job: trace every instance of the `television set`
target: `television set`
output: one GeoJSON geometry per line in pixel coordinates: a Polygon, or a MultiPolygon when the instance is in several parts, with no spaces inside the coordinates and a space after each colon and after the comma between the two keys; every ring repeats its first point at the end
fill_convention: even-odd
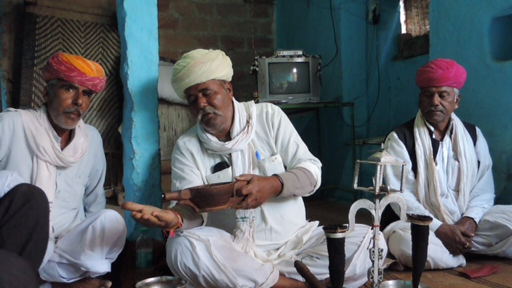
{"type": "Polygon", "coordinates": [[[255,62],[252,69],[257,71],[258,98],[260,102],[270,102],[276,104],[315,102],[320,101],[321,67],[321,56],[309,56],[305,54],[300,50],[279,50],[271,57],[255,57],[255,62]]]}

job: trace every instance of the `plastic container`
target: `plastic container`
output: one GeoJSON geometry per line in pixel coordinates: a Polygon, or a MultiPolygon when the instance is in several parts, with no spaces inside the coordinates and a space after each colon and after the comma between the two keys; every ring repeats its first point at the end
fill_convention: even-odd
{"type": "Polygon", "coordinates": [[[136,241],[136,268],[148,268],[152,267],[153,263],[153,239],[149,235],[149,228],[145,227],[140,229],[140,234],[136,241]]]}

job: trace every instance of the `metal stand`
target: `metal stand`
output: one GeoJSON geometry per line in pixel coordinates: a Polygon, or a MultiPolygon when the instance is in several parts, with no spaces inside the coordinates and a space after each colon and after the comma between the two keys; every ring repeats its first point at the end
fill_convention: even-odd
{"type": "Polygon", "coordinates": [[[360,199],[351,205],[349,212],[349,229],[347,234],[353,230],[355,225],[355,217],[359,209],[364,208],[371,212],[373,216],[373,248],[370,249],[370,257],[373,265],[368,270],[368,278],[373,284],[373,288],[378,288],[383,280],[383,271],[379,264],[384,260],[383,250],[379,248],[380,236],[380,227],[381,213],[386,206],[391,203],[397,203],[400,207],[400,218],[406,221],[406,203],[397,193],[402,191],[405,174],[404,173],[405,162],[398,161],[384,151],[379,151],[370,157],[367,161],[361,160],[357,160],[355,164],[354,179],[354,189],[369,192],[373,192],[374,196],[374,203],[367,199],[360,199]],[[388,165],[396,165],[401,166],[401,181],[399,189],[393,189],[388,186],[383,185],[383,178],[384,168],[388,165]],[[376,165],[376,172],[373,178],[373,187],[358,187],[359,170],[362,164],[376,165]]]}

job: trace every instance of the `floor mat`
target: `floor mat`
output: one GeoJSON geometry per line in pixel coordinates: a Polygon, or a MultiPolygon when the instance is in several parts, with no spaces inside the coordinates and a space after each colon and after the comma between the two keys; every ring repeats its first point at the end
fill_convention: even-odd
{"type": "MultiPolygon", "coordinates": [[[[487,287],[499,288],[512,287],[512,260],[504,258],[475,255],[470,255],[467,259],[467,265],[464,267],[460,267],[453,269],[424,271],[422,276],[421,283],[425,284],[431,287],[449,288],[462,287],[466,288],[487,287]],[[500,266],[500,270],[496,273],[485,277],[470,279],[458,271],[481,267],[486,265],[500,266]]],[[[386,270],[384,274],[384,281],[389,280],[412,280],[412,273],[410,269],[399,271],[386,270]]],[[[373,287],[371,282],[367,282],[363,287],[373,287]]]]}

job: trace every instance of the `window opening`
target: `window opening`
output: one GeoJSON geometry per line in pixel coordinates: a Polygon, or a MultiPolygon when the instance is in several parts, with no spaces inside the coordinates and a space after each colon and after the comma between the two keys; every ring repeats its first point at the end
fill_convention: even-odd
{"type": "Polygon", "coordinates": [[[395,57],[395,60],[410,58],[430,53],[429,52],[429,34],[430,30],[429,11],[430,0],[400,0],[399,4],[400,12],[401,33],[398,37],[399,49],[398,53],[395,57]]]}

